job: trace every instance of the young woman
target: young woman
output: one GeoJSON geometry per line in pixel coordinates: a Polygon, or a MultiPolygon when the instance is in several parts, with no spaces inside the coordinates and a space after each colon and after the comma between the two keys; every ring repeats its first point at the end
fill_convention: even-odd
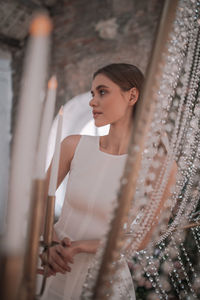
{"type": "MultiPolygon", "coordinates": [[[[69,171],[69,176],[65,199],[60,217],[58,221],[55,225],[54,240],[58,241],[60,244],[50,249],[49,265],[49,275],[55,275],[49,277],[47,281],[47,285],[42,299],[55,300],[67,299],[76,300],[80,299],[82,289],[87,273],[88,268],[98,247],[102,237],[106,231],[113,205],[119,185],[119,180],[122,175],[126,159],[131,130],[133,112],[136,104],[139,98],[143,82],[143,75],[139,69],[132,64],[112,64],[100,69],[94,74],[91,92],[92,98],[89,103],[91,107],[95,124],[98,127],[110,124],[110,129],[108,135],[100,137],[73,135],[68,137],[62,142],[58,181],[58,187],[66,175],[69,171]]],[[[114,289],[113,299],[135,299],[134,289],[132,283],[130,272],[125,261],[123,267],[119,274],[120,280],[114,289]]],[[[50,167],[47,173],[47,188],[49,180],[50,167]]]]}

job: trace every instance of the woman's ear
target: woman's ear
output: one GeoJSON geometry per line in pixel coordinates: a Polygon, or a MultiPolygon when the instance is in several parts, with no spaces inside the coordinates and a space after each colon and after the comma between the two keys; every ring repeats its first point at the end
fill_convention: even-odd
{"type": "Polygon", "coordinates": [[[130,89],[130,97],[129,102],[132,107],[137,101],[139,96],[139,92],[137,88],[134,87],[130,89]]]}

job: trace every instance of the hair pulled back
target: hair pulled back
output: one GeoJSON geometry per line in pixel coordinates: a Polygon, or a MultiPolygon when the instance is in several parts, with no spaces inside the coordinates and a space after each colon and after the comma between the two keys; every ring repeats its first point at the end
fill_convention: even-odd
{"type": "Polygon", "coordinates": [[[138,90],[140,94],[142,87],[144,79],[144,77],[141,71],[135,66],[130,64],[122,63],[113,63],[99,69],[94,73],[93,78],[93,79],[99,74],[103,74],[106,76],[119,86],[123,91],[127,91],[135,86],[138,90]]]}

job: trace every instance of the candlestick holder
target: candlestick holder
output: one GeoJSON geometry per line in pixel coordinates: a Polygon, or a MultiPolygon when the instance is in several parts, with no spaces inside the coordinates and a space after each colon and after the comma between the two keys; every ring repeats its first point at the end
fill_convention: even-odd
{"type": "Polygon", "coordinates": [[[45,180],[41,179],[36,179],[33,185],[32,207],[31,212],[28,233],[27,243],[25,256],[22,282],[19,293],[18,300],[34,300],[35,298],[36,283],[37,265],[38,260],[39,240],[40,235],[41,231],[41,226],[42,216],[44,209],[44,190],[45,180]]]}
{"type": "Polygon", "coordinates": [[[55,196],[48,196],[47,199],[47,204],[46,217],[45,221],[44,238],[44,245],[48,247],[51,246],[52,241],[53,237],[53,227],[54,221],[55,203],[55,196]]]}
{"type": "Polygon", "coordinates": [[[16,300],[17,294],[19,289],[20,281],[22,275],[22,271],[23,257],[20,255],[16,255],[0,253],[0,299],[5,300],[16,300]]]}
{"type": "MultiPolygon", "coordinates": [[[[47,205],[45,222],[44,235],[44,240],[39,244],[44,248],[43,253],[44,256],[45,254],[45,258],[46,262],[48,262],[49,254],[49,248],[59,243],[55,241],[53,241],[53,227],[54,221],[55,201],[55,196],[48,196],[47,199],[47,205]]],[[[43,294],[46,284],[47,272],[48,264],[47,264],[45,265],[44,266],[44,273],[40,291],[40,293],[38,294],[39,298],[43,294]]]]}

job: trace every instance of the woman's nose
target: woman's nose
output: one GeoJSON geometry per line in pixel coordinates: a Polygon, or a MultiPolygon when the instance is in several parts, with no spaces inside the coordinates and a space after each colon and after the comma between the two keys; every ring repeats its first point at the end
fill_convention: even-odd
{"type": "Polygon", "coordinates": [[[93,98],[89,101],[89,105],[92,107],[96,105],[96,102],[95,97],[91,97],[93,98]]]}

